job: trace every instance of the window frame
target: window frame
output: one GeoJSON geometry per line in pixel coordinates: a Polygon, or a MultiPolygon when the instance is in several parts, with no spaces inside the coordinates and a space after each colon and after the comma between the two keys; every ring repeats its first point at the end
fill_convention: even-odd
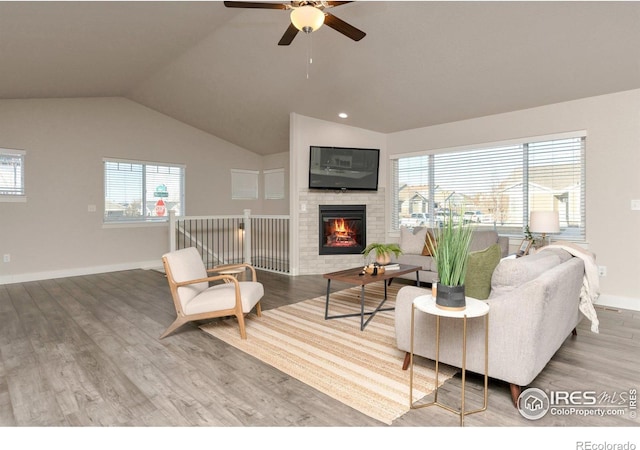
{"type": "MultiPolygon", "coordinates": [[[[575,150],[581,151],[573,163],[579,166],[579,194],[573,199],[579,199],[579,203],[577,208],[579,223],[577,227],[566,227],[560,234],[556,235],[559,239],[583,243],[586,242],[586,163],[587,132],[582,130],[563,133],[559,133],[551,135],[522,138],[483,144],[390,155],[390,178],[391,182],[390,191],[391,214],[390,231],[395,232],[399,231],[401,226],[401,210],[402,200],[399,192],[407,187],[406,183],[401,186],[401,172],[399,166],[399,161],[406,158],[426,157],[429,162],[424,164],[423,174],[427,179],[425,186],[429,186],[426,193],[427,212],[432,214],[433,206],[436,202],[433,189],[438,175],[438,168],[435,162],[436,156],[454,153],[463,156],[465,152],[497,150],[502,147],[521,147],[518,151],[522,151],[522,162],[521,166],[522,174],[522,231],[513,230],[521,225],[501,226],[493,222],[493,227],[502,235],[520,239],[529,221],[529,215],[532,209],[529,204],[533,191],[529,185],[529,177],[534,171],[529,168],[528,151],[529,147],[541,144],[549,144],[558,141],[576,139],[580,140],[575,150]],[[578,231],[571,234],[570,228],[578,231]]],[[[569,146],[564,150],[571,150],[569,146]]]]}
{"type": "Polygon", "coordinates": [[[27,200],[26,192],[25,169],[26,151],[17,149],[0,148],[0,156],[7,156],[20,159],[20,186],[16,188],[18,192],[14,193],[4,192],[0,186],[0,202],[26,202],[27,200]]]}
{"type": "Polygon", "coordinates": [[[129,218],[120,217],[116,217],[109,219],[107,216],[107,204],[110,200],[107,199],[108,186],[107,185],[107,163],[137,165],[142,166],[141,175],[141,205],[140,209],[143,211],[147,209],[147,190],[146,188],[147,166],[155,166],[161,168],[179,169],[180,173],[178,182],[180,190],[179,201],[181,212],[180,216],[184,216],[186,212],[185,200],[186,196],[185,190],[186,182],[186,167],[184,164],[153,161],[133,160],[105,157],[103,160],[103,226],[151,226],[155,224],[165,224],[169,219],[169,215],[168,211],[164,216],[137,216],[129,218]]]}

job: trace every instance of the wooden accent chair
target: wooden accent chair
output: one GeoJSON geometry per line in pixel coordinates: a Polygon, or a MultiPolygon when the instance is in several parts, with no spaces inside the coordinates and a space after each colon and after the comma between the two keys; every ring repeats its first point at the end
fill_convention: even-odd
{"type": "Polygon", "coordinates": [[[255,307],[257,316],[261,316],[261,308],[260,301],[264,294],[264,289],[262,284],[258,282],[255,269],[249,264],[226,265],[207,270],[197,249],[190,247],[165,254],[162,259],[177,314],[177,318],[159,338],[162,339],[186,323],[191,321],[230,316],[236,316],[239,324],[241,338],[246,339],[244,315],[248,313],[255,307]],[[238,281],[234,275],[208,275],[218,271],[242,267],[249,270],[252,275],[251,281],[238,281]],[[216,281],[224,281],[224,283],[209,285],[216,281]]]}

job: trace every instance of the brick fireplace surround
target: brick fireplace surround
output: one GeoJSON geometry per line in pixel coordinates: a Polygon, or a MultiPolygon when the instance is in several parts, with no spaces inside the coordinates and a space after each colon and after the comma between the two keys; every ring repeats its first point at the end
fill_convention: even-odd
{"type": "Polygon", "coordinates": [[[386,237],[385,228],[385,192],[383,187],[376,191],[360,191],[346,192],[300,190],[299,195],[299,202],[306,205],[306,212],[298,211],[299,218],[298,245],[300,258],[299,265],[299,275],[320,274],[363,265],[365,261],[362,255],[320,255],[318,238],[319,228],[319,205],[366,205],[367,225],[366,230],[367,244],[374,242],[385,242],[386,237]]]}

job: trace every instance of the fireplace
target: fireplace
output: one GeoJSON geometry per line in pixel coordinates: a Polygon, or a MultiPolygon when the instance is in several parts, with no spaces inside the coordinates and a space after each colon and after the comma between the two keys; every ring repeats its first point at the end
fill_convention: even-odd
{"type": "Polygon", "coordinates": [[[353,254],[358,254],[362,252],[366,246],[366,205],[319,205],[319,255],[326,255],[353,254]]]}

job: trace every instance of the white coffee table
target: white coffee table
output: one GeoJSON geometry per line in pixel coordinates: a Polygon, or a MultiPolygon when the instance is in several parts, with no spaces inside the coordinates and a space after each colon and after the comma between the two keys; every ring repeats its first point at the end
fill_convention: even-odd
{"type": "Polygon", "coordinates": [[[443,408],[460,416],[460,426],[464,426],[464,416],[471,414],[486,411],[488,403],[488,350],[489,304],[474,298],[466,297],[466,308],[462,310],[450,310],[437,307],[435,300],[431,295],[424,295],[415,298],[412,305],[411,322],[410,381],[410,390],[409,394],[410,408],[415,409],[431,406],[437,406],[443,408]],[[462,365],[461,403],[460,410],[455,409],[438,401],[439,348],[440,344],[440,317],[445,317],[463,320],[462,365]],[[415,310],[435,316],[436,320],[436,334],[435,387],[434,398],[433,402],[418,405],[413,399],[414,329],[415,310]],[[471,411],[465,411],[466,356],[467,319],[481,317],[485,316],[485,363],[484,386],[484,400],[482,408],[471,411]]]}

